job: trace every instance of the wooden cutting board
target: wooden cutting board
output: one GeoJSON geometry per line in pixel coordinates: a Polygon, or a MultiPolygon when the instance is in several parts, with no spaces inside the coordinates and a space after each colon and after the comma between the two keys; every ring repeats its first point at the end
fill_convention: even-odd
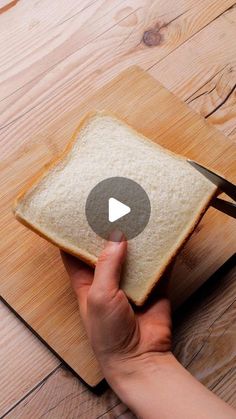
{"type": "MultiPolygon", "coordinates": [[[[29,138],[27,144],[16,144],[12,137],[12,144],[5,144],[6,158],[2,167],[1,234],[1,274],[0,289],[2,297],[18,314],[50,347],[62,359],[89,385],[94,386],[101,380],[102,376],[87,339],[78,313],[77,304],[61,261],[58,249],[27,229],[15,220],[11,211],[12,201],[26,180],[31,177],[37,169],[45,164],[64,147],[83,114],[92,109],[106,110],[114,112],[138,130],[155,141],[173,151],[196,160],[217,170],[232,181],[236,181],[236,147],[234,143],[219,132],[146,73],[134,66],[124,72],[93,95],[84,104],[79,96],[76,104],[59,126],[51,121],[43,131],[33,138],[29,138]]],[[[235,250],[236,228],[234,220],[210,208],[177,259],[172,276],[171,293],[174,306],[179,305],[231,256],[235,250]]]]}

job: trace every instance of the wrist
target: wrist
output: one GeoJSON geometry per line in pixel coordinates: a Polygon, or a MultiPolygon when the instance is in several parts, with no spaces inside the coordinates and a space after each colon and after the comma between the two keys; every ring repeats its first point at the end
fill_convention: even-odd
{"type": "Polygon", "coordinates": [[[228,418],[235,418],[235,411],[233,410],[196,380],[177,360],[171,352],[165,353],[160,353],[148,354],[127,360],[124,360],[108,370],[106,377],[113,389],[124,403],[136,416],[141,418],[156,419],[157,417],[180,418],[186,417],[197,418],[201,417],[228,418]]]}
{"type": "Polygon", "coordinates": [[[129,359],[113,360],[109,365],[103,366],[103,372],[107,381],[123,402],[130,406],[132,403],[132,393],[136,391],[139,386],[143,387],[146,383],[151,382],[153,376],[161,375],[170,368],[175,365],[176,361],[175,357],[171,352],[159,353],[153,353],[143,354],[129,359]]]}

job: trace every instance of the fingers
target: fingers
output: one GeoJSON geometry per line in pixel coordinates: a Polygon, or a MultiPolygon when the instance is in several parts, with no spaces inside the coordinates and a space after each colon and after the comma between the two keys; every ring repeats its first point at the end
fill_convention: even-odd
{"type": "Polygon", "coordinates": [[[82,262],[76,258],[64,252],[61,252],[63,262],[72,282],[72,286],[78,299],[81,314],[84,321],[86,321],[87,315],[87,309],[88,293],[89,295],[89,304],[94,305],[104,306],[104,303],[115,295],[119,289],[119,286],[121,270],[126,254],[127,248],[127,243],[122,233],[117,231],[114,231],[111,236],[97,263],[93,281],[93,271],[82,262]]]}
{"type": "Polygon", "coordinates": [[[61,255],[64,265],[69,276],[71,280],[72,286],[76,295],[78,299],[80,309],[82,317],[85,318],[86,314],[87,302],[87,298],[88,292],[93,280],[93,270],[81,261],[75,257],[62,251],[61,250],[61,255]]]}
{"type": "Polygon", "coordinates": [[[120,277],[121,273],[122,265],[125,259],[127,251],[127,242],[124,237],[122,233],[118,231],[115,231],[111,234],[110,239],[107,243],[105,248],[100,256],[96,266],[95,273],[94,281],[92,287],[93,291],[99,293],[104,293],[104,294],[113,292],[115,293],[119,288],[120,277]]]}

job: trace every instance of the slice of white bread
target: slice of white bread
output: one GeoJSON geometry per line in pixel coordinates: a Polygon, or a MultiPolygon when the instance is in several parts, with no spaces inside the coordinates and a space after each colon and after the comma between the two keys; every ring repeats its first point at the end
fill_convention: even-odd
{"type": "Polygon", "coordinates": [[[94,233],[86,220],[85,211],[86,200],[91,190],[101,181],[109,177],[122,176],[133,180],[142,186],[148,195],[151,203],[151,214],[148,224],[141,234],[129,241],[127,259],[124,267],[121,285],[129,298],[137,305],[142,305],[165,270],[191,233],[208,206],[211,199],[216,192],[216,187],[187,163],[186,159],[172,153],[149,140],[113,116],[103,113],[90,113],[84,118],[62,156],[47,166],[16,199],[14,210],[16,218],[39,234],[63,249],[77,256],[92,266],[96,264],[97,258],[104,246],[104,240],[94,233]]]}

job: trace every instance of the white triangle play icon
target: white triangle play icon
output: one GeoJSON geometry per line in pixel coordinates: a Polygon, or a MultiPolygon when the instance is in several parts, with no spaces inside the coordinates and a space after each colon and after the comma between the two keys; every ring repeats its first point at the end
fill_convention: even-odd
{"type": "Polygon", "coordinates": [[[127,214],[131,212],[131,208],[114,198],[109,198],[109,221],[112,222],[113,222],[121,218],[127,214]]]}

